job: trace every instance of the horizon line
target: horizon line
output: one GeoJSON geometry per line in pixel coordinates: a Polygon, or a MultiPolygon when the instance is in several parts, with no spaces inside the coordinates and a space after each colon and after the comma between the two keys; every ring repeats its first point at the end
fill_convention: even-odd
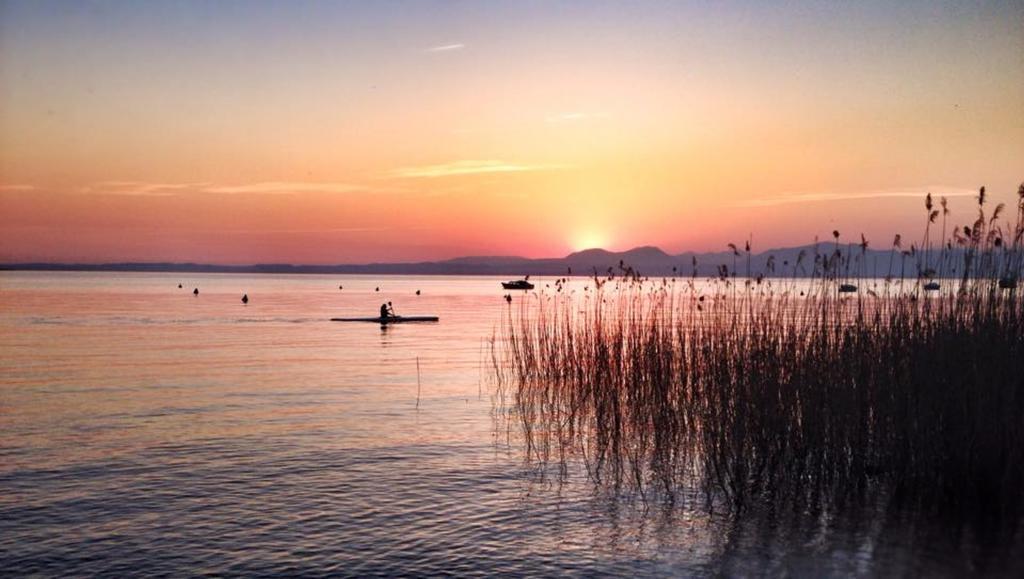
{"type": "MultiPolygon", "coordinates": [[[[656,250],[670,258],[680,258],[705,254],[732,254],[728,244],[722,250],[685,250],[673,253],[654,245],[640,245],[624,250],[614,250],[598,247],[589,248],[573,251],[561,256],[530,257],[510,254],[470,254],[451,257],[421,260],[314,263],[290,262],[271,262],[224,263],[195,261],[136,261],[130,260],[78,261],[22,260],[14,261],[0,260],[0,271],[17,271],[26,268],[40,269],[45,267],[73,269],[78,268],[130,267],[192,267],[233,269],[246,268],[343,268],[442,265],[477,258],[481,260],[492,259],[534,261],[563,260],[576,255],[597,251],[615,255],[620,255],[642,250],[656,250]]],[[[771,247],[762,251],[750,250],[749,255],[753,257],[781,251],[803,249],[814,246],[834,247],[837,243],[832,240],[818,240],[803,244],[771,247]]],[[[868,247],[866,251],[888,253],[892,248],[880,249],[868,247]]],[[[839,247],[859,245],[856,241],[838,242],[839,247]]],[[[482,261],[471,265],[489,265],[497,266],[502,264],[487,264],[482,261]]],[[[455,263],[451,266],[469,265],[455,263]]]]}

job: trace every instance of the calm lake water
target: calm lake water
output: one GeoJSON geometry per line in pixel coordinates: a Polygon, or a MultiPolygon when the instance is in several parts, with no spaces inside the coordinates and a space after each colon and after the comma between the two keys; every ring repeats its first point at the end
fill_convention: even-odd
{"type": "Polygon", "coordinates": [[[582,476],[550,477],[525,461],[512,425],[502,420],[487,377],[486,346],[507,308],[497,278],[2,272],[0,280],[0,571],[4,575],[304,574],[319,575],[669,575],[958,575],[1010,572],[1003,552],[987,556],[955,530],[882,518],[791,525],[778,521],[741,521],[695,509],[652,505],[597,489],[582,476]],[[439,315],[441,323],[388,326],[328,322],[331,316],[372,316],[386,299],[394,302],[397,313],[439,315]]]}

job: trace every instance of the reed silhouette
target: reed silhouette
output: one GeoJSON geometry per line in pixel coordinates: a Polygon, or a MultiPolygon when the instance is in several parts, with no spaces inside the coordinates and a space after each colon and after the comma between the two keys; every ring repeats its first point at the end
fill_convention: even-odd
{"type": "MultiPolygon", "coordinates": [[[[769,271],[735,278],[740,249],[732,243],[732,270],[720,263],[716,277],[647,279],[627,265],[589,281],[581,293],[557,281],[557,291],[531,293],[508,309],[492,347],[492,365],[505,418],[519,425],[529,461],[581,464],[595,483],[675,502],[686,497],[736,512],[763,505],[834,509],[884,497],[890,504],[1014,528],[1022,523],[1024,489],[1024,299],[1016,290],[1024,231],[1024,184],[1018,191],[1017,222],[1001,224],[1002,205],[986,215],[984,187],[977,198],[978,219],[932,248],[931,227],[940,215],[929,194],[923,247],[903,252],[900,235],[895,236],[886,279],[861,279],[853,245],[844,255],[837,230],[832,249],[779,265],[769,260],[769,271]],[[958,275],[958,283],[925,294],[925,287],[939,271],[958,275]],[[902,262],[896,278],[893,259],[898,251],[902,262]],[[906,260],[914,261],[913,277],[906,277],[906,260]]],[[[941,201],[944,230],[946,202],[941,201]]],[[[861,253],[869,245],[861,236],[861,253]]]]}

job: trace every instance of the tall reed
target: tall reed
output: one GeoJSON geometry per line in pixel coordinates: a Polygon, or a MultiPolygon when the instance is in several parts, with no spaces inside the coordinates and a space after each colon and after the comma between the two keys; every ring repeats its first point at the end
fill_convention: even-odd
{"type": "MultiPolygon", "coordinates": [[[[838,231],[832,253],[814,253],[810,279],[797,279],[803,257],[780,272],[766,272],[747,279],[730,277],[724,264],[715,279],[667,278],[651,282],[625,266],[622,274],[593,278],[584,291],[533,294],[509,309],[491,356],[499,387],[510,402],[509,417],[520,424],[531,460],[582,463],[595,481],[675,499],[697,488],[706,502],[740,511],[758,504],[835,507],[882,494],[897,503],[1019,524],[1024,508],[1024,300],[1016,289],[1001,286],[999,279],[1019,278],[1022,223],[999,226],[1000,208],[986,219],[984,188],[978,198],[979,219],[939,245],[941,264],[954,243],[963,252],[958,284],[930,294],[921,292],[922,282],[935,274],[926,256],[914,280],[889,277],[845,295],[838,290],[855,256],[841,252],[838,231]]],[[[928,201],[928,228],[938,217],[928,201]]],[[[1017,216],[1024,216],[1024,185],[1017,216]]],[[[921,253],[930,254],[928,230],[921,253]]]]}

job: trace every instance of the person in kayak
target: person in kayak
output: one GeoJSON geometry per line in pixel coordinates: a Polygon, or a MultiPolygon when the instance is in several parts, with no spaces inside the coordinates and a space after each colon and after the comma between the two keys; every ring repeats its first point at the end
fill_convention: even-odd
{"type": "Polygon", "coordinates": [[[386,303],[381,305],[380,310],[380,319],[386,319],[392,317],[396,317],[392,306],[390,301],[386,303]]]}

